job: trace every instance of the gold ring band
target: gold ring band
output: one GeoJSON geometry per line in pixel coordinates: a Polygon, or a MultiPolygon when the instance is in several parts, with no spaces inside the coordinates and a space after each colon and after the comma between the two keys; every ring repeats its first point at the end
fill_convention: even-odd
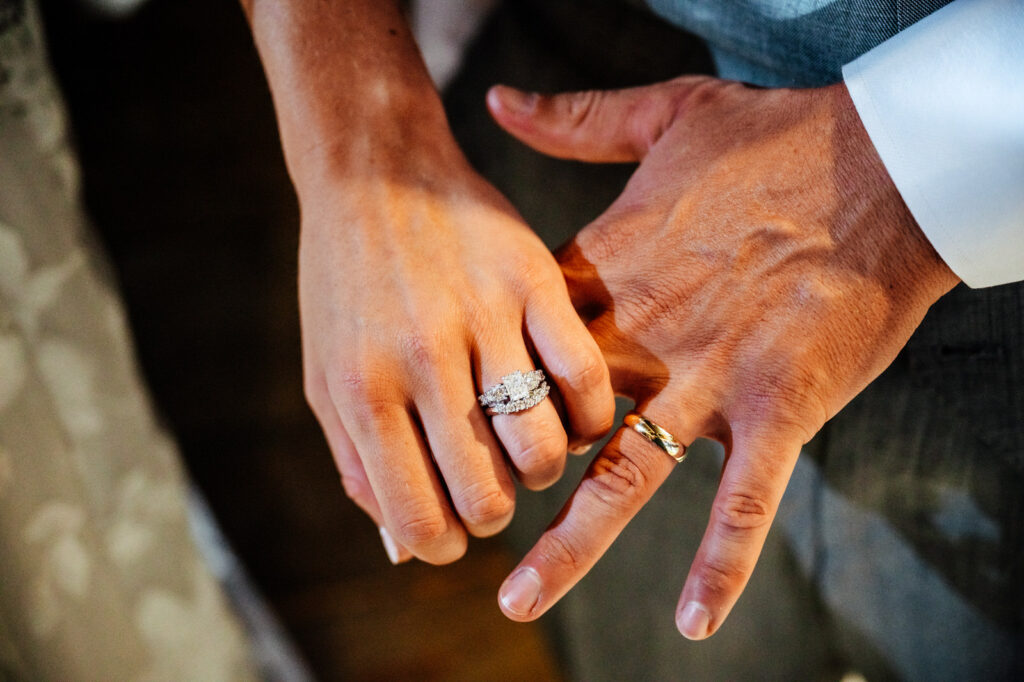
{"type": "Polygon", "coordinates": [[[624,419],[624,424],[657,446],[679,463],[683,462],[687,453],[687,447],[678,442],[670,433],[650,420],[635,412],[629,412],[624,419]]]}

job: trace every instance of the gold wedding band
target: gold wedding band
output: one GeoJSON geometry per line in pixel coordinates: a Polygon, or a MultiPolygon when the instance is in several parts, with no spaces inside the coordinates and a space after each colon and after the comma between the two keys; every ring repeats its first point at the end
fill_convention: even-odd
{"type": "Polygon", "coordinates": [[[624,424],[654,444],[678,462],[682,463],[686,456],[687,447],[679,443],[668,431],[641,415],[631,411],[624,417],[624,424]]]}

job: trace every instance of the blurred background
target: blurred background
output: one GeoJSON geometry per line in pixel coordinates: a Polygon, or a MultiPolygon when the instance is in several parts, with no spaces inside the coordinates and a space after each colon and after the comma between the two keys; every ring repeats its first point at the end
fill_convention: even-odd
{"type": "MultiPolygon", "coordinates": [[[[302,394],[296,279],[299,210],[281,158],[270,97],[241,9],[229,0],[153,0],[117,19],[70,0],[43,0],[42,7],[52,58],[66,97],[83,170],[86,204],[116,271],[127,305],[146,377],[167,423],[179,440],[189,469],[235,550],[318,678],[326,680],[559,680],[559,642],[539,624],[519,625],[503,619],[496,605],[496,591],[508,571],[558,508],[581,471],[579,460],[554,490],[524,497],[512,529],[495,539],[473,541],[465,559],[443,569],[415,562],[395,568],[388,563],[374,525],[344,497],[329,452],[302,394]]],[[[542,158],[507,138],[489,121],[482,100],[487,86],[496,82],[543,90],[626,86],[710,69],[700,44],[625,2],[525,1],[500,4],[485,19],[468,46],[461,71],[452,69],[445,99],[452,126],[474,164],[504,191],[552,247],[563,241],[611,202],[630,173],[628,166],[590,167],[542,158]]],[[[427,2],[416,20],[444,31],[446,19],[431,22],[430,13],[445,3],[427,2]]]]}

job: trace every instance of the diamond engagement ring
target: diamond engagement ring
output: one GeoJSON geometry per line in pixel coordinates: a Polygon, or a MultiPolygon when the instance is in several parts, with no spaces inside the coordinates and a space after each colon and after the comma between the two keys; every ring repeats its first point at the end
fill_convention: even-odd
{"type": "Polygon", "coordinates": [[[540,403],[548,394],[550,389],[543,370],[538,369],[524,373],[518,370],[503,377],[499,383],[487,389],[478,399],[489,415],[511,414],[526,410],[540,403]]]}

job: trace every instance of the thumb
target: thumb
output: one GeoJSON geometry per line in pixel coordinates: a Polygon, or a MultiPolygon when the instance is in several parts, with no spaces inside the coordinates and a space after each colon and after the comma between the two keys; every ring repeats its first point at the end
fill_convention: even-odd
{"type": "Polygon", "coordinates": [[[492,86],[487,95],[487,103],[490,113],[501,127],[524,143],[541,152],[554,157],[593,162],[639,162],[674,119],[679,105],[698,79],[683,78],[664,83],[622,90],[593,90],[553,95],[528,93],[503,85],[492,86]]]}

